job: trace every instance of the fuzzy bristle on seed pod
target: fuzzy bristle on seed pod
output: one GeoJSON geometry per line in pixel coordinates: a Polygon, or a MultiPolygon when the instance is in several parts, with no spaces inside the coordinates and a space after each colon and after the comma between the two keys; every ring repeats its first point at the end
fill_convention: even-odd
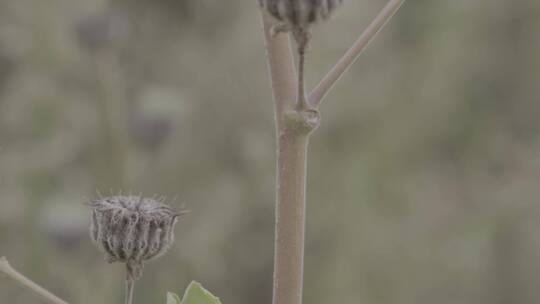
{"type": "Polygon", "coordinates": [[[161,256],[170,248],[174,240],[174,228],[179,216],[186,211],[177,211],[160,201],[150,198],[144,198],[140,196],[124,196],[120,195],[97,199],[88,204],[92,209],[92,218],[90,232],[91,239],[104,254],[108,262],[119,262],[126,263],[128,275],[132,280],[141,277],[144,262],[161,256]]]}
{"type": "Polygon", "coordinates": [[[344,0],[259,0],[260,7],[280,22],[271,30],[275,34],[281,32],[291,32],[297,44],[297,48],[299,56],[298,73],[298,86],[297,107],[306,109],[308,107],[304,91],[304,67],[305,53],[308,48],[311,37],[310,29],[312,25],[329,18],[337,7],[341,5],[344,0]]]}

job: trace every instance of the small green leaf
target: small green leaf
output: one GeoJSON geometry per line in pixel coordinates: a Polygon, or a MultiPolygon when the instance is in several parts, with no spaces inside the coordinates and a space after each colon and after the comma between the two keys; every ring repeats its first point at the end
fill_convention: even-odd
{"type": "Polygon", "coordinates": [[[168,292],[167,295],[167,304],[181,304],[181,303],[180,299],[178,295],[174,293],[168,292]]]}
{"type": "Polygon", "coordinates": [[[184,294],[181,304],[221,304],[220,299],[214,296],[208,291],[198,282],[192,281],[187,288],[184,294]]]}

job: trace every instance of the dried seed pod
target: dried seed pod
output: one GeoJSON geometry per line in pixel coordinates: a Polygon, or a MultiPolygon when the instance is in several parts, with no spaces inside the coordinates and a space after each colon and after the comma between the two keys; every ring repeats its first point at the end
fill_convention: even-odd
{"type": "Polygon", "coordinates": [[[281,22],[272,29],[273,33],[284,32],[291,32],[297,44],[299,58],[298,69],[298,92],[296,106],[297,110],[303,110],[310,109],[306,99],[304,85],[304,69],[305,53],[311,40],[310,27],[320,21],[329,18],[333,12],[344,0],[259,0],[260,7],[276,19],[281,22]]]}
{"type": "Polygon", "coordinates": [[[333,12],[344,0],[259,0],[260,6],[275,18],[287,24],[292,28],[302,28],[307,29],[311,25],[316,23],[321,20],[327,19],[333,12]]]}
{"type": "Polygon", "coordinates": [[[310,27],[315,24],[330,17],[333,12],[344,0],[259,0],[260,7],[282,23],[278,25],[272,30],[275,32],[286,32],[291,31],[298,45],[298,51],[300,55],[303,55],[310,41],[310,27]]]}
{"type": "Polygon", "coordinates": [[[89,203],[92,209],[92,219],[90,231],[91,239],[104,254],[108,262],[119,262],[126,263],[129,277],[135,280],[142,275],[143,262],[159,257],[169,249],[174,240],[174,228],[179,216],[186,211],[176,211],[162,202],[149,198],[144,198],[140,196],[113,196],[95,200],[89,203]]]}

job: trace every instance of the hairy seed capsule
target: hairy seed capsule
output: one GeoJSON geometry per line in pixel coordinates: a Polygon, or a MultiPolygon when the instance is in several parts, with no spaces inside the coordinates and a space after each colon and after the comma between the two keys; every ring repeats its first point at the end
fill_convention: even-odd
{"type": "Polygon", "coordinates": [[[267,11],[271,15],[278,20],[283,22],[294,28],[294,27],[307,28],[311,25],[316,23],[321,20],[327,19],[332,13],[344,0],[259,0],[261,7],[267,11]]]}
{"type": "Polygon", "coordinates": [[[158,257],[165,253],[170,247],[174,240],[174,228],[179,216],[186,212],[176,211],[162,202],[149,198],[145,198],[138,196],[114,196],[95,200],[89,203],[92,210],[92,219],[90,231],[91,239],[104,254],[108,262],[119,262],[126,263],[129,275],[134,279],[140,277],[144,262],[158,257]]]}

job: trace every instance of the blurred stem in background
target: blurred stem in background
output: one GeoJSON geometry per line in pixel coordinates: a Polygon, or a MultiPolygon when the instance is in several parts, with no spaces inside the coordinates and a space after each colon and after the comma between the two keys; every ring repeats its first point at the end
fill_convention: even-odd
{"type": "Polygon", "coordinates": [[[390,0],[384,8],[352,46],[323,79],[310,95],[308,104],[302,107],[295,107],[296,93],[298,88],[288,35],[273,34],[272,28],[277,24],[266,14],[262,12],[264,34],[275,108],[275,117],[277,140],[277,161],[275,237],[273,304],[302,304],[305,231],[306,185],[307,153],[310,134],[318,127],[320,120],[318,108],[322,100],[337,81],[353,63],[376,35],[400,7],[404,0],[390,0]]]}
{"type": "Polygon", "coordinates": [[[106,186],[115,189],[124,189],[127,184],[126,168],[127,156],[129,149],[129,141],[128,102],[126,94],[126,86],[116,52],[105,47],[95,54],[96,72],[102,92],[100,103],[101,129],[103,141],[102,149],[110,154],[104,157],[111,161],[105,161],[100,157],[101,166],[106,167],[99,172],[105,172],[112,175],[99,178],[98,189],[106,186]]]}
{"type": "Polygon", "coordinates": [[[30,280],[13,268],[5,257],[0,257],[0,272],[17,282],[22,286],[32,291],[44,299],[48,302],[54,304],[69,304],[42,287],[30,280]]]}
{"type": "Polygon", "coordinates": [[[115,11],[112,6],[100,12],[82,18],[75,23],[75,31],[80,46],[87,51],[92,62],[95,91],[95,95],[98,119],[99,144],[95,145],[95,161],[96,189],[109,189],[117,191],[126,187],[127,183],[127,155],[130,149],[129,118],[129,102],[127,96],[127,86],[125,74],[119,60],[119,49],[129,36],[129,21],[124,15],[115,11]]]}

